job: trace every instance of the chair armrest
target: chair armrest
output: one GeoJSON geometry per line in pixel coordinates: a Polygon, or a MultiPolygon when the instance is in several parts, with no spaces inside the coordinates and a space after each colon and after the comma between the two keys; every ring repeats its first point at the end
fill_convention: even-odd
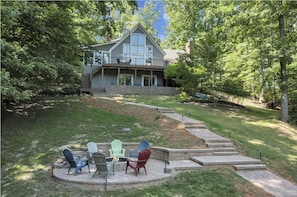
{"type": "Polygon", "coordinates": [[[84,157],[79,160],[81,161],[88,161],[88,158],[86,157],[84,157]]]}
{"type": "Polygon", "coordinates": [[[111,149],[109,149],[110,156],[112,157],[113,153],[113,150],[111,149]]]}
{"type": "Polygon", "coordinates": [[[138,152],[138,149],[130,149],[130,153],[132,153],[136,151],[138,152]]]}
{"type": "Polygon", "coordinates": [[[78,156],[73,156],[74,161],[76,161],[80,160],[80,157],[78,156]]]}
{"type": "Polygon", "coordinates": [[[140,161],[136,158],[127,158],[127,161],[131,162],[135,162],[140,161]]]}
{"type": "Polygon", "coordinates": [[[130,149],[130,157],[135,157],[133,158],[137,157],[136,158],[138,157],[138,153],[139,153],[138,149],[130,149]]]}

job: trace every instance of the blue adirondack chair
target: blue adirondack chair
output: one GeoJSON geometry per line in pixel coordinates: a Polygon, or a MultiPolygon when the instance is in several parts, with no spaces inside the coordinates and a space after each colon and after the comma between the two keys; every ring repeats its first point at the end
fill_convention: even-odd
{"type": "Polygon", "coordinates": [[[64,149],[63,152],[64,155],[70,166],[69,165],[68,171],[68,175],[69,173],[71,169],[71,168],[75,168],[75,172],[74,175],[78,175],[77,174],[79,170],[81,171],[83,167],[88,166],[89,172],[90,174],[90,169],[88,160],[87,159],[85,160],[81,160],[77,158],[75,160],[71,151],[67,149],[64,149]]]}
{"type": "Polygon", "coordinates": [[[130,157],[132,157],[137,158],[140,151],[141,152],[142,150],[149,149],[150,145],[149,147],[149,142],[145,140],[144,140],[140,142],[139,147],[138,149],[131,149],[130,152],[130,157]]]}
{"type": "Polygon", "coordinates": [[[117,140],[113,140],[111,143],[111,149],[109,149],[110,154],[110,158],[111,156],[112,158],[115,157],[121,158],[125,157],[125,149],[122,148],[122,142],[120,140],[116,139],[117,140]]]}

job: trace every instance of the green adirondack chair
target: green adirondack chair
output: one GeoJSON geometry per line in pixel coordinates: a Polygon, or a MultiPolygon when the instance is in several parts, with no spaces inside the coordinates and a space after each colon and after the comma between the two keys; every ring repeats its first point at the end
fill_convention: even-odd
{"type": "Polygon", "coordinates": [[[115,158],[113,157],[124,158],[125,156],[125,149],[122,148],[122,143],[121,141],[116,139],[117,140],[113,140],[111,143],[111,149],[109,149],[110,155],[110,157],[115,158]]]}

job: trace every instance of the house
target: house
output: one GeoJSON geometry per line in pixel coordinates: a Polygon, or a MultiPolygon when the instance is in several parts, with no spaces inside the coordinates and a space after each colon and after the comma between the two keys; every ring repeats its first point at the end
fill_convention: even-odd
{"type": "MultiPolygon", "coordinates": [[[[166,53],[148,33],[142,25],[138,23],[120,39],[111,40],[107,34],[107,42],[103,44],[96,44],[89,47],[83,47],[84,52],[83,65],[83,72],[81,92],[104,92],[108,94],[158,94],[173,95],[179,93],[176,88],[167,86],[167,82],[164,78],[164,70],[168,64],[173,60],[169,59],[164,59],[166,53]]],[[[175,53],[172,50],[171,53],[175,53]]]]}

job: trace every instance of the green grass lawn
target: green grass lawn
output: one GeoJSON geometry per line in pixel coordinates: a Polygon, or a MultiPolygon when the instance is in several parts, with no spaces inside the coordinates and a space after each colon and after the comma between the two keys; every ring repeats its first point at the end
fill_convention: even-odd
{"type": "Polygon", "coordinates": [[[160,106],[170,108],[181,114],[204,122],[208,126],[210,130],[220,135],[231,139],[236,146],[238,151],[242,154],[254,158],[260,158],[260,151],[261,153],[261,158],[271,171],[284,178],[297,184],[297,129],[287,124],[280,122],[278,118],[280,112],[278,111],[246,105],[245,108],[240,108],[217,106],[213,106],[193,104],[185,104],[174,102],[174,97],[158,96],[131,96],[126,98],[126,100],[160,106]]]}
{"type": "MultiPolygon", "coordinates": [[[[147,139],[155,145],[161,145],[168,142],[160,136],[156,135],[159,129],[159,124],[149,124],[135,117],[120,115],[93,107],[82,102],[80,97],[57,97],[53,98],[47,98],[32,104],[29,108],[23,109],[19,108],[18,113],[9,113],[2,110],[1,141],[1,196],[117,196],[119,192],[113,191],[102,192],[92,191],[66,190],[63,186],[52,180],[47,171],[49,164],[62,155],[60,147],[66,145],[76,148],[86,145],[87,141],[104,142],[110,142],[116,138],[125,141],[137,141],[141,138],[147,139]],[[122,128],[131,128],[134,132],[128,133],[122,132],[122,128]]],[[[214,132],[227,137],[231,134],[231,138],[241,152],[257,159],[259,150],[263,153],[263,161],[273,170],[285,178],[297,182],[296,161],[296,130],[281,124],[276,120],[277,115],[274,111],[252,108],[242,110],[234,109],[229,110],[217,109],[205,106],[193,106],[175,103],[170,97],[130,97],[126,99],[172,108],[182,114],[204,121],[214,132]],[[289,134],[285,133],[289,128],[289,134]]],[[[168,181],[161,186],[154,186],[144,189],[134,190],[129,193],[121,192],[121,196],[228,196],[269,196],[240,177],[230,169],[226,168],[216,168],[182,173],[168,181]]]]}

